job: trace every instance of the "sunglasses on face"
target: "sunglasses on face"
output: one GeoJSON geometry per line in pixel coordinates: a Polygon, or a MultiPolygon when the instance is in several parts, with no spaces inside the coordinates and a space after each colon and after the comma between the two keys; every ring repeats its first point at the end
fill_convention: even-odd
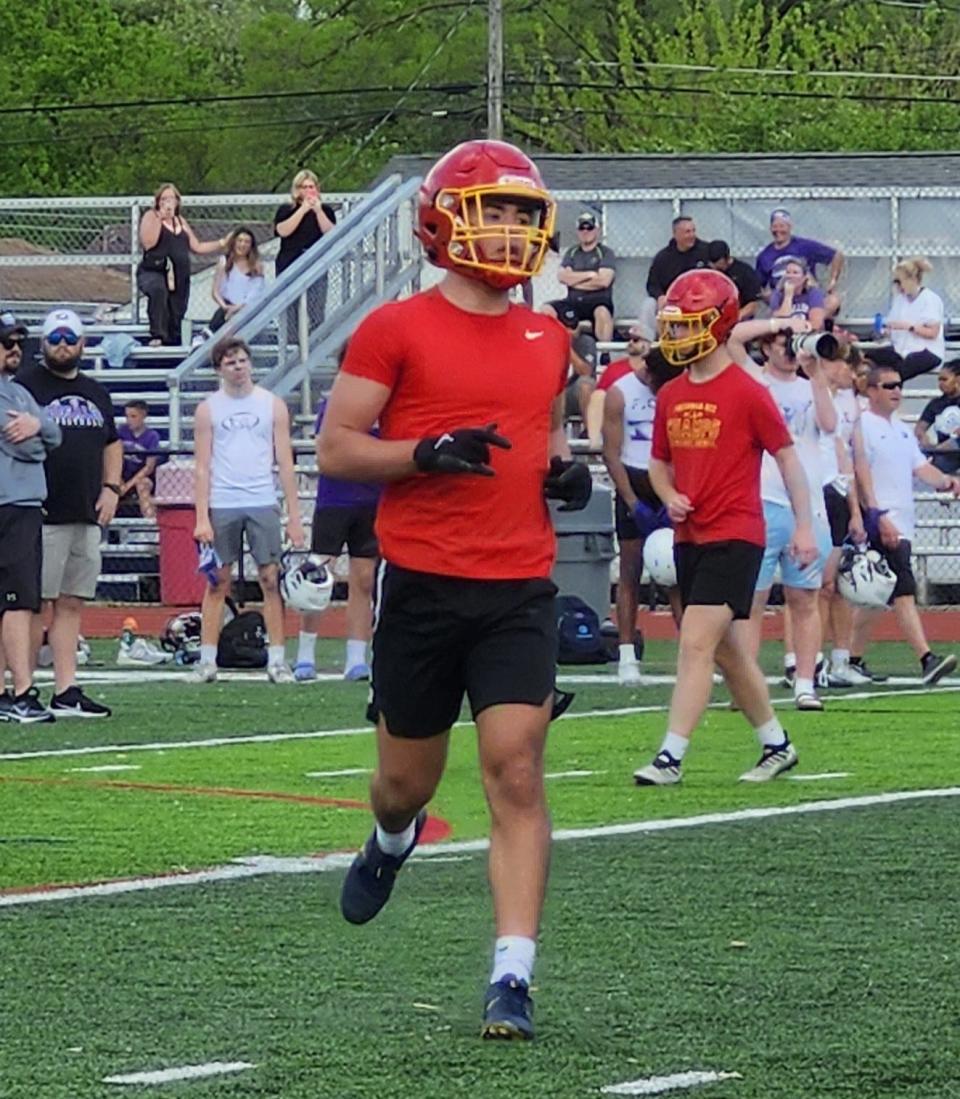
{"type": "Polygon", "coordinates": [[[878,383],[878,388],[880,388],[888,391],[892,391],[902,389],[902,381],[888,381],[890,382],[878,383]]]}
{"type": "Polygon", "coordinates": [[[24,343],[23,337],[19,336],[13,336],[0,339],[0,344],[5,350],[9,351],[15,348],[22,348],[24,343]]]}
{"type": "Polygon", "coordinates": [[[46,338],[47,343],[53,347],[59,346],[62,342],[70,347],[76,346],[79,342],[79,338],[75,333],[66,331],[56,331],[49,334],[46,338]]]}

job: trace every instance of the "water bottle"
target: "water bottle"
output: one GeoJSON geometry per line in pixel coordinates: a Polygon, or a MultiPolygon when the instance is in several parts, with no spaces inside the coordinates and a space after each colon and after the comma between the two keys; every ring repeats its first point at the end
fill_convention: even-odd
{"type": "Polygon", "coordinates": [[[883,336],[884,320],[883,314],[879,312],[875,314],[873,324],[873,334],[876,340],[883,336]]]}
{"type": "Polygon", "coordinates": [[[121,645],[126,648],[130,647],[135,639],[138,625],[134,618],[128,617],[122,622],[121,645]]]}

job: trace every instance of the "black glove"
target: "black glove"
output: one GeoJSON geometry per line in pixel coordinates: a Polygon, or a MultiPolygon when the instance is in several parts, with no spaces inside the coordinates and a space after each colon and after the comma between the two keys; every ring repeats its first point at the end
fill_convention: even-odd
{"type": "Polygon", "coordinates": [[[492,423],[483,428],[466,428],[444,433],[440,436],[423,438],[415,447],[413,458],[418,470],[428,473],[470,473],[494,477],[494,472],[489,466],[491,445],[504,449],[512,449],[509,440],[495,433],[496,424],[492,423]]]}
{"type": "Polygon", "coordinates": [[[575,461],[568,461],[556,456],[551,459],[549,470],[544,482],[544,491],[547,498],[563,500],[565,503],[557,510],[562,511],[583,510],[591,498],[593,484],[591,475],[586,465],[575,461]]]}

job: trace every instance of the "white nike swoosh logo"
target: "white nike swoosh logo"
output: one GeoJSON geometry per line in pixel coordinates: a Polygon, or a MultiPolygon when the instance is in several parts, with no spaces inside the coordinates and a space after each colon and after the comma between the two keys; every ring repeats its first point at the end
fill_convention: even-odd
{"type": "Polygon", "coordinates": [[[537,331],[525,330],[524,335],[527,340],[534,340],[538,339],[543,336],[544,332],[542,331],[537,331]]]}

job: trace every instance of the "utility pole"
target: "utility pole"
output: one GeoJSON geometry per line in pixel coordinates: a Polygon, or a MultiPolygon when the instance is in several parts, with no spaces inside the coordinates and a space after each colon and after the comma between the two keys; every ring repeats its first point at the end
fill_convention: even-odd
{"type": "Polygon", "coordinates": [[[487,138],[493,140],[502,140],[503,134],[503,19],[502,0],[488,0],[488,56],[487,79],[487,138]]]}

